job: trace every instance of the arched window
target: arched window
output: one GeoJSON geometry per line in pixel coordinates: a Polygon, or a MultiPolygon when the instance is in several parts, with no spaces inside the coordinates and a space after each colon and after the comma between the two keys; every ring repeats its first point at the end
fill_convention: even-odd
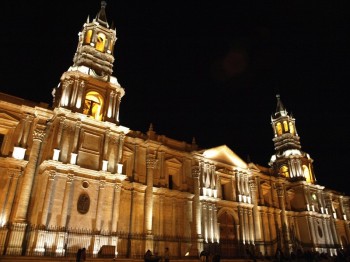
{"type": "Polygon", "coordinates": [[[102,33],[98,33],[97,35],[96,46],[96,50],[103,52],[104,52],[105,44],[106,40],[106,36],[102,33]]]}
{"type": "Polygon", "coordinates": [[[84,43],[86,44],[90,44],[92,36],[92,30],[88,30],[85,35],[84,43]]]}
{"type": "Polygon", "coordinates": [[[289,173],[288,168],[286,165],[284,165],[280,167],[280,174],[285,177],[289,177],[289,173]]]}
{"type": "Polygon", "coordinates": [[[102,114],[103,100],[102,96],[98,93],[94,91],[92,91],[87,93],[85,99],[84,103],[83,114],[87,115],[97,120],[101,120],[102,118],[102,114]]]}
{"type": "Polygon", "coordinates": [[[305,178],[307,182],[312,182],[312,177],[311,179],[309,168],[305,165],[302,166],[303,170],[303,175],[305,178]]]}
{"type": "Polygon", "coordinates": [[[286,133],[289,129],[288,126],[288,122],[287,121],[283,121],[284,130],[286,133]]]}
{"type": "Polygon", "coordinates": [[[292,122],[289,122],[289,125],[290,133],[294,135],[295,133],[294,126],[292,122]]]}
{"type": "Polygon", "coordinates": [[[276,125],[277,134],[280,135],[282,135],[282,127],[280,122],[279,121],[276,125]]]}

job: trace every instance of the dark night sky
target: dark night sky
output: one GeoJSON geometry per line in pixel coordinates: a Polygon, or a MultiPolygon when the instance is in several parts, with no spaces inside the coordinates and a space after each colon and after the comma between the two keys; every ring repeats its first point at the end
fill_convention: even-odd
{"type": "MultiPolygon", "coordinates": [[[[350,50],[350,24],[345,5],[338,1],[319,1],[315,4],[301,1],[217,1],[187,1],[185,5],[175,1],[111,1],[107,2],[107,19],[116,25],[118,38],[115,49],[114,75],[125,89],[127,95],[122,99],[120,117],[121,125],[145,132],[152,122],[155,130],[159,134],[190,143],[195,136],[198,145],[205,148],[226,144],[244,160],[249,156],[252,162],[266,166],[274,151],[270,118],[276,107],[276,93],[280,94],[287,111],[295,117],[303,151],[308,152],[314,160],[314,167],[319,184],[350,194],[349,187],[347,183],[350,139],[348,129],[349,124],[348,77],[350,50]]],[[[100,1],[95,0],[77,1],[49,1],[42,3],[18,0],[2,2],[1,29],[0,91],[35,101],[52,103],[51,89],[59,83],[60,75],[71,66],[78,39],[78,34],[88,15],[94,18],[100,8],[100,1]]]]}

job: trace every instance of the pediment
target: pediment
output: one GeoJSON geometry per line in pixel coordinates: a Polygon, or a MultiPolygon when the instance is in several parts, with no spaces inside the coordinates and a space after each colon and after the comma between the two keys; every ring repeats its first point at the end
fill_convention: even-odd
{"type": "Polygon", "coordinates": [[[166,163],[170,163],[178,165],[182,165],[182,162],[180,161],[176,158],[172,157],[173,158],[166,159],[166,163]]]}
{"type": "Polygon", "coordinates": [[[268,182],[264,181],[260,184],[261,188],[262,188],[266,190],[270,190],[271,188],[271,186],[268,182]]]}
{"type": "Polygon", "coordinates": [[[248,165],[250,169],[256,171],[260,172],[261,170],[257,165],[253,163],[249,163],[248,165]]]}
{"type": "Polygon", "coordinates": [[[228,147],[226,145],[222,145],[214,148],[203,150],[201,152],[205,158],[213,160],[217,162],[225,163],[226,164],[231,165],[244,169],[246,169],[248,166],[241,158],[228,147]]]}

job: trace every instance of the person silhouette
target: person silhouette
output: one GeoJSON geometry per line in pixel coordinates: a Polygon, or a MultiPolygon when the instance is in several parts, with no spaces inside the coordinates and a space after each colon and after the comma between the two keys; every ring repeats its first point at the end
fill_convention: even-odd
{"type": "Polygon", "coordinates": [[[86,248],[83,248],[81,251],[81,261],[86,261],[86,248]]]}
{"type": "Polygon", "coordinates": [[[76,254],[76,262],[80,262],[81,260],[81,256],[82,250],[83,249],[79,248],[76,254]]]}
{"type": "Polygon", "coordinates": [[[165,248],[164,257],[164,262],[169,262],[170,261],[170,257],[169,248],[167,247],[165,248]]]}

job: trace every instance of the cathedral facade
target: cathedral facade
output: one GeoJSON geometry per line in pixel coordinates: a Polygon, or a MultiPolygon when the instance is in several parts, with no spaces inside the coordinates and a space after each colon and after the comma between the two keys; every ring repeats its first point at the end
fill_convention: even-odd
{"type": "Polygon", "coordinates": [[[52,91],[53,101],[52,107],[0,93],[0,255],[46,255],[64,256],[84,246],[90,255],[97,256],[104,247],[111,247],[116,257],[140,258],[149,249],[161,255],[166,246],[173,257],[198,256],[203,250],[213,253],[218,253],[224,258],[235,258],[245,256],[248,251],[272,257],[278,248],[286,253],[311,251],[333,255],[349,248],[350,234],[349,222],[350,216],[349,197],[317,183],[313,168],[313,160],[308,153],[302,151],[295,120],[287,111],[278,95],[276,111],[271,117],[272,133],[275,150],[268,167],[245,162],[225,145],[202,150],[195,142],[187,143],[157,134],[151,125],[146,134],[120,125],[119,118],[120,104],[125,92],[113,75],[114,46],[117,39],[115,28],[109,25],[106,15],[106,3],[102,1],[100,10],[92,21],[88,19],[79,34],[78,44],[72,66],[61,76],[59,85],[52,91]]]}

